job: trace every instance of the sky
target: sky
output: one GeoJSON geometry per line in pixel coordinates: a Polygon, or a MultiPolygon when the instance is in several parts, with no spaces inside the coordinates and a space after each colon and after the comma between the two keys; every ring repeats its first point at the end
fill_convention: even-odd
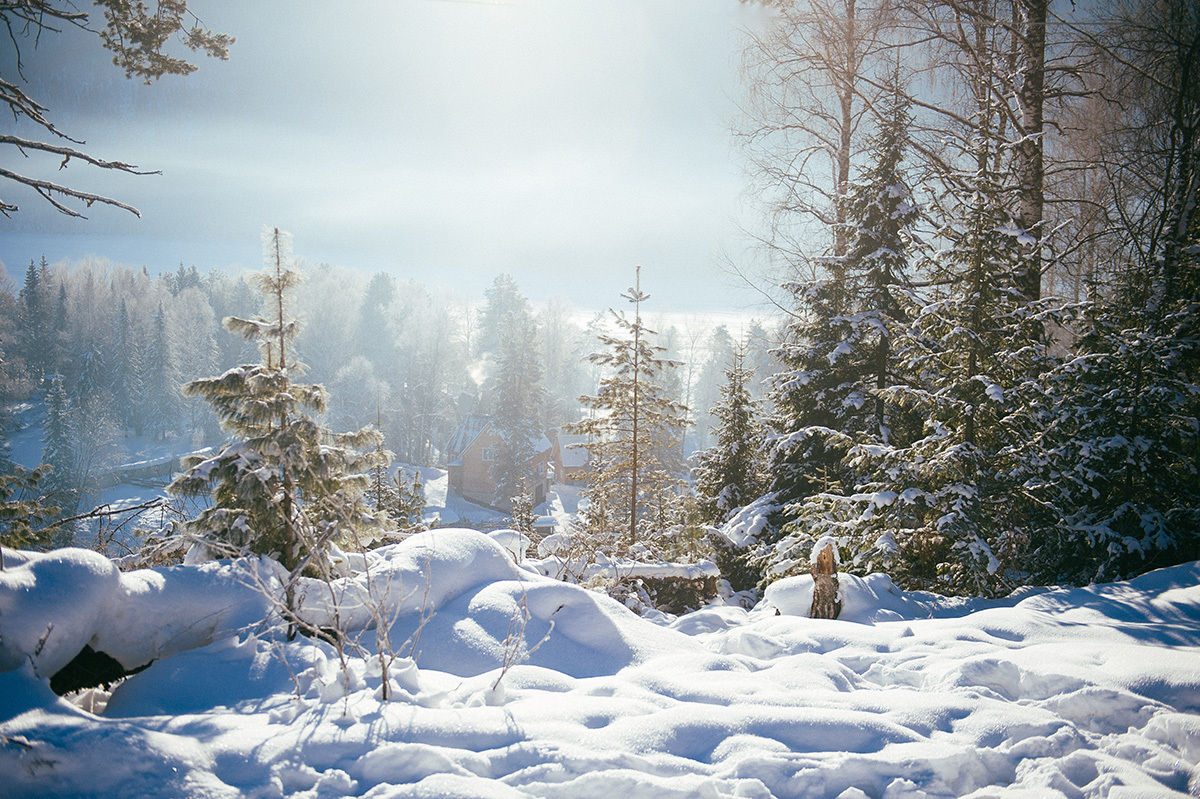
{"type": "MultiPolygon", "coordinates": [[[[204,58],[197,73],[147,86],[125,79],[91,35],[73,30],[22,44],[27,92],[42,102],[61,129],[87,141],[87,152],[163,172],[140,178],[73,164],[63,173],[34,157],[6,165],[121,199],[141,210],[142,217],[94,205],[85,221],[67,218],[21,187],[0,187],[22,210],[0,224],[0,259],[15,276],[44,253],[51,262],[93,255],[155,271],[189,263],[201,268],[259,268],[263,226],[291,230],[299,257],[455,287],[467,295],[480,294],[498,272],[510,272],[532,299],[563,296],[584,308],[611,306],[642,264],[644,286],[661,310],[752,313],[760,296],[727,269],[752,246],[743,229],[753,223],[740,154],[732,136],[742,92],[737,63],[745,32],[765,24],[761,7],[732,0],[403,0],[385,3],[260,0],[250,3],[191,2],[206,26],[238,37],[227,63],[204,58]]],[[[4,52],[4,75],[11,75],[11,52],[4,52]]]]}

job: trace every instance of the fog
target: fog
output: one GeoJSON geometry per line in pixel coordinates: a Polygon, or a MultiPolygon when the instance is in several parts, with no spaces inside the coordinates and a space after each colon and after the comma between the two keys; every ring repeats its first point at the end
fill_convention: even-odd
{"type": "Polygon", "coordinates": [[[664,308],[681,311],[750,311],[758,296],[729,275],[722,262],[740,258],[750,244],[740,229],[749,215],[739,154],[731,136],[740,97],[738,54],[745,28],[755,28],[761,9],[733,0],[513,0],[505,2],[414,0],[388,3],[257,0],[251,3],[192,2],[205,26],[237,36],[228,62],[202,61],[198,73],[146,86],[123,78],[93,37],[75,30],[22,43],[27,91],[49,108],[50,118],[99,157],[128,161],[163,174],[143,177],[108,173],[76,163],[59,173],[57,160],[26,159],[20,170],[119,198],[142,211],[141,220],[122,210],[92,206],[85,222],[60,215],[33,193],[5,186],[5,196],[22,207],[12,219],[0,221],[0,257],[13,275],[44,253],[51,262],[93,254],[156,271],[178,266],[257,268],[264,224],[292,230],[299,257],[450,285],[475,294],[498,272],[511,272],[534,300],[558,294],[588,308],[613,304],[641,263],[648,287],[664,308]]]}

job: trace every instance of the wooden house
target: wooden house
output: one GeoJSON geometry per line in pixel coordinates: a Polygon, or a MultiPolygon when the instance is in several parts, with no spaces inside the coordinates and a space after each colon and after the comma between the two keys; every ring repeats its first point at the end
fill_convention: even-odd
{"type": "Polygon", "coordinates": [[[587,448],[590,437],[586,435],[570,434],[555,430],[551,436],[553,443],[553,462],[555,482],[562,484],[579,485],[584,484],[589,455],[587,448]]]}
{"type": "MultiPolygon", "coordinates": [[[[496,484],[492,474],[492,467],[495,462],[495,454],[500,438],[489,417],[482,415],[467,415],[446,444],[445,455],[448,474],[448,491],[451,496],[459,496],[470,501],[506,511],[511,510],[509,498],[496,498],[496,484]]],[[[535,444],[536,454],[529,460],[530,482],[530,493],[535,507],[545,502],[550,488],[552,447],[548,439],[544,435],[535,444]]]]}

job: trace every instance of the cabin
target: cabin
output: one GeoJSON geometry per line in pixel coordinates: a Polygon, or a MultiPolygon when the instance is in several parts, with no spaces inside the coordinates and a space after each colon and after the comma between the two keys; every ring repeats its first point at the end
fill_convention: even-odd
{"type": "MultiPolygon", "coordinates": [[[[511,508],[508,497],[498,501],[496,495],[496,484],[492,476],[496,448],[500,442],[500,437],[489,416],[473,414],[465,418],[446,444],[445,455],[448,474],[448,492],[450,496],[458,496],[473,502],[508,512],[511,508]]],[[[530,493],[535,507],[545,502],[550,489],[552,445],[543,435],[534,445],[536,453],[529,461],[530,479],[530,493]]]]}

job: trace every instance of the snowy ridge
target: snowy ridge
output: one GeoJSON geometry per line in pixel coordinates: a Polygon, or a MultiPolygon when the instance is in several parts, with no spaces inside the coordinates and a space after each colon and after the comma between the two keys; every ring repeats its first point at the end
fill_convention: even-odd
{"type": "MultiPolygon", "coordinates": [[[[341,663],[333,646],[308,639],[287,643],[275,633],[243,622],[263,607],[228,563],[117,573],[103,559],[77,549],[43,556],[8,551],[0,583],[0,630],[5,646],[0,685],[0,795],[54,797],[121,795],[155,797],[594,797],[634,799],[670,797],[1079,797],[1186,796],[1200,787],[1200,563],[1160,570],[1129,582],[1072,589],[1024,591],[1002,601],[964,600],[900,591],[885,576],[841,577],[845,615],[835,622],[806,618],[810,577],[778,581],[754,610],[715,606],[656,625],[605,596],[519,568],[500,544],[471,530],[438,530],[368,554],[373,583],[359,570],[338,581],[347,627],[367,649],[341,663]],[[100,717],[52,695],[41,676],[79,640],[135,660],[151,650],[159,660],[117,687],[100,717]],[[356,591],[388,595],[390,640],[400,653],[387,670],[394,700],[381,701],[381,672],[368,619],[354,616],[356,591]],[[206,610],[221,608],[216,623],[198,624],[206,610]],[[46,624],[54,629],[36,654],[46,624]]],[[[309,592],[309,612],[321,613],[321,596],[309,592]]]]}

